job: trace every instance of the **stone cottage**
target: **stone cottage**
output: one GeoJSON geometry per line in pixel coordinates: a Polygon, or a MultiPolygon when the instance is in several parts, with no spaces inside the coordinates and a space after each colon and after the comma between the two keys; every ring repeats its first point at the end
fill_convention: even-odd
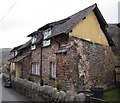
{"type": "Polygon", "coordinates": [[[45,84],[51,85],[55,85],[56,81],[57,81],[62,84],[61,85],[62,89],[65,90],[77,91],[85,89],[89,89],[92,87],[101,87],[106,88],[112,85],[114,81],[113,75],[114,65],[114,58],[113,54],[111,50],[111,46],[114,46],[114,44],[106,29],[107,25],[108,26],[106,22],[98,8],[96,4],[93,5],[77,13],[62,20],[50,23],[47,24],[37,30],[29,35],[27,36],[32,38],[31,41],[31,49],[30,58],[25,62],[23,58],[23,60],[25,63],[27,68],[27,62],[30,63],[30,68],[26,69],[22,68],[22,72],[27,73],[22,77],[31,77],[32,81],[38,82],[39,80],[43,79],[45,84]]]}
{"type": "MultiPolygon", "coordinates": [[[[31,49],[30,51],[31,44],[31,40],[28,41],[24,44],[16,47],[11,50],[10,52],[12,56],[13,57],[9,60],[11,65],[10,64],[11,72],[11,73],[15,75],[16,77],[23,78],[27,78],[29,77],[25,75],[28,75],[28,71],[30,67],[30,59],[31,49]]],[[[29,73],[30,75],[30,70],[29,73]]]]}

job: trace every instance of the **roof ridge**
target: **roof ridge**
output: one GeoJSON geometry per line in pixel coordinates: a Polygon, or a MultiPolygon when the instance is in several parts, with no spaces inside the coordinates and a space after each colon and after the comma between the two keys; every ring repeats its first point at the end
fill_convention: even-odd
{"type": "Polygon", "coordinates": [[[88,7],[86,7],[86,8],[81,10],[74,14],[68,17],[71,17],[77,14],[79,14],[79,13],[84,11],[92,7],[95,7],[93,9],[98,6],[97,5],[96,3],[92,5],[88,7]]]}
{"type": "Polygon", "coordinates": [[[53,26],[61,24],[67,22],[69,20],[75,15],[79,14],[79,13],[84,11],[92,7],[93,7],[92,11],[97,5],[96,3],[92,5],[82,10],[81,10],[78,12],[72,15],[67,17],[64,19],[59,20],[54,22],[48,23],[45,25],[38,29],[39,30],[45,27],[46,26],[53,26]]]}
{"type": "Polygon", "coordinates": [[[49,36],[48,38],[49,38],[54,35],[55,37],[57,34],[66,33],[70,32],[70,31],[76,24],[82,20],[87,16],[89,12],[93,11],[97,6],[97,4],[93,4],[95,5],[92,5],[76,13],[72,15],[67,17],[67,18],[71,18],[65,21],[67,22],[65,22],[58,26],[54,27],[52,35],[49,36]]]}

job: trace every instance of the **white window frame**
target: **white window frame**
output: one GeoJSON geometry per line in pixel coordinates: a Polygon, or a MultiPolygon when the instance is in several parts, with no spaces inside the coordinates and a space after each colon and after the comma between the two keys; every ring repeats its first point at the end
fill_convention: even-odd
{"type": "Polygon", "coordinates": [[[12,52],[12,57],[15,57],[15,52],[12,52]]]}
{"type": "Polygon", "coordinates": [[[15,57],[18,53],[18,52],[16,49],[15,53],[15,57]]]}
{"type": "Polygon", "coordinates": [[[32,63],[32,74],[36,75],[40,75],[40,64],[38,63],[32,63]]]}
{"type": "Polygon", "coordinates": [[[50,77],[54,79],[56,79],[56,62],[50,62],[50,77]]]}
{"type": "Polygon", "coordinates": [[[36,45],[34,44],[33,46],[33,43],[35,43],[37,39],[36,40],[36,36],[35,38],[33,35],[32,40],[31,50],[35,50],[36,49],[36,45]]]}
{"type": "Polygon", "coordinates": [[[12,57],[15,57],[18,53],[18,51],[16,49],[13,53],[12,51],[12,57]]]}
{"type": "Polygon", "coordinates": [[[45,40],[47,37],[51,35],[51,30],[46,30],[43,34],[44,36],[43,40],[44,39],[43,43],[43,47],[51,45],[50,44],[51,40],[45,40]]]}

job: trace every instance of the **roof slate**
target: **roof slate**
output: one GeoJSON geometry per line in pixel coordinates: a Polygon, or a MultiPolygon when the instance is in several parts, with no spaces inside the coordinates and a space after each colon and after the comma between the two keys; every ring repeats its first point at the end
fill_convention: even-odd
{"type": "Polygon", "coordinates": [[[20,55],[14,58],[13,58],[12,62],[19,62],[31,53],[29,52],[23,55],[20,55]]]}
{"type": "Polygon", "coordinates": [[[10,52],[15,52],[13,51],[17,50],[22,46],[24,45],[20,45],[18,46],[13,48],[10,52]]]}
{"type": "Polygon", "coordinates": [[[70,32],[71,29],[75,27],[78,23],[86,17],[89,13],[90,12],[97,6],[95,5],[94,5],[90,6],[90,7],[83,10],[67,18],[71,18],[69,19],[65,22],[61,24],[54,27],[53,27],[52,31],[52,35],[51,35],[47,38],[50,38],[58,35],[63,33],[68,34],[66,33],[70,32]]]}
{"type": "Polygon", "coordinates": [[[32,40],[30,38],[30,40],[26,42],[26,43],[22,46],[17,50],[21,50],[27,47],[31,44],[32,40]]]}
{"type": "MultiPolygon", "coordinates": [[[[92,11],[94,12],[97,18],[102,30],[103,30],[104,33],[107,39],[110,46],[114,46],[114,43],[106,30],[105,26],[106,28],[108,25],[105,20],[97,6],[97,4],[96,4],[89,6],[90,7],[83,9],[85,10],[80,11],[77,13],[62,20],[57,21],[50,23],[49,23],[38,29],[38,32],[42,32],[47,29],[50,28],[52,29],[52,34],[45,39],[49,39],[56,36],[63,34],[67,34],[81,21],[86,18],[88,14],[92,11]]],[[[35,32],[29,35],[27,36],[32,36],[40,34],[35,32]]]]}
{"type": "Polygon", "coordinates": [[[39,31],[34,31],[34,32],[26,36],[28,37],[35,36],[33,35],[37,35],[42,32],[39,31]]]}
{"type": "Polygon", "coordinates": [[[37,38],[37,40],[31,45],[36,45],[41,43],[43,39],[43,36],[42,35],[38,35],[37,38]]]}
{"type": "Polygon", "coordinates": [[[50,36],[49,35],[47,39],[49,39],[56,36],[63,34],[67,34],[68,33],[81,21],[86,18],[88,14],[92,11],[94,12],[97,18],[102,30],[103,30],[104,33],[107,39],[110,46],[114,46],[114,43],[106,30],[105,27],[109,26],[108,25],[102,15],[100,11],[97,6],[97,4],[93,4],[95,5],[90,6],[87,8],[81,11],[80,11],[77,13],[73,15],[68,17],[69,18],[64,19],[64,22],[60,23],[61,24],[57,23],[59,24],[55,23],[58,25],[53,26],[52,30],[52,34],[50,36]]]}

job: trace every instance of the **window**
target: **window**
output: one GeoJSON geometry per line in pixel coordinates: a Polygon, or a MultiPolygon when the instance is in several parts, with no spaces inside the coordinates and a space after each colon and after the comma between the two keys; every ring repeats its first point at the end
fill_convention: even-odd
{"type": "Polygon", "coordinates": [[[15,57],[18,53],[18,52],[16,49],[15,53],[15,57]]]}
{"type": "MultiPolygon", "coordinates": [[[[45,39],[50,35],[51,35],[51,30],[48,30],[43,33],[44,37],[44,40],[45,39]]],[[[46,47],[44,46],[49,46],[50,44],[50,40],[45,40],[43,42],[43,46],[46,47]]]]}
{"type": "Polygon", "coordinates": [[[51,74],[50,72],[50,77],[55,79],[56,77],[56,62],[50,62],[50,68],[51,74]]]}
{"type": "Polygon", "coordinates": [[[40,75],[40,64],[38,63],[32,63],[32,74],[39,75],[40,75]]]}
{"type": "Polygon", "coordinates": [[[15,57],[15,53],[13,51],[12,53],[12,57],[15,57]]]}
{"type": "Polygon", "coordinates": [[[36,49],[36,45],[32,45],[31,48],[31,50],[35,50],[36,49]]]}
{"type": "Polygon", "coordinates": [[[12,57],[13,57],[17,56],[18,52],[17,50],[13,52],[12,53],[12,57]]]}
{"type": "Polygon", "coordinates": [[[32,37],[32,43],[31,50],[32,50],[36,49],[36,45],[34,44],[36,41],[36,37],[32,37]]]}

